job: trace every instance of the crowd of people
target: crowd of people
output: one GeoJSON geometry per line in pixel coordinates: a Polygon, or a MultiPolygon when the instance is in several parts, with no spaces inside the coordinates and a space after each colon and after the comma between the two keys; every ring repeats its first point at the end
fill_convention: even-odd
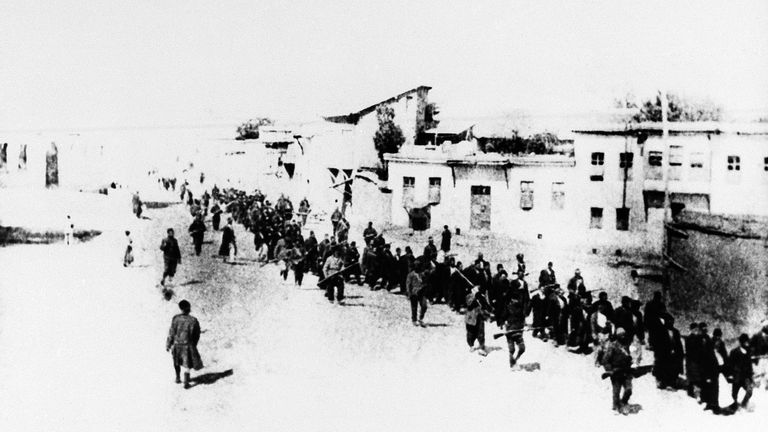
{"type": "MultiPolygon", "coordinates": [[[[339,208],[333,212],[328,233],[319,241],[312,230],[305,238],[302,232],[311,207],[305,198],[296,213],[290,199],[281,195],[273,205],[259,190],[251,194],[232,189],[221,191],[215,188],[196,201],[188,190],[181,192],[194,218],[189,230],[198,255],[205,230],[205,215],[211,211],[214,230],[219,230],[218,221],[223,212],[231,214],[223,228],[219,253],[226,261],[237,249],[232,223],[239,223],[251,233],[259,262],[277,263],[284,281],[292,271],[295,285],[301,285],[305,273],[317,274],[318,284],[329,302],[343,304],[345,282],[403,295],[409,300],[412,325],[426,327],[424,320],[430,305],[443,304],[464,317],[467,343],[471,352],[487,355],[485,325],[494,322],[501,331],[494,336],[507,338],[510,368],[515,371],[527,365],[518,362],[526,350],[524,334],[530,332],[531,336],[577,354],[594,356],[595,365],[605,369],[604,377],[612,381],[614,411],[627,414],[632,390],[632,379],[651,371],[659,389],[674,390],[683,389],[711,412],[726,414],[748,405],[755,383],[755,364],[765,370],[768,354],[768,321],[764,322],[762,330],[751,337],[745,333],[739,336],[738,345],[729,351],[718,327],[709,335],[707,322],[691,323],[689,335],[682,336],[664,302],[662,292],[656,292],[646,304],[624,295],[615,307],[604,290],[588,289],[579,268],[562,286],[551,261],[531,283],[524,254],[518,253],[512,269],[498,263],[494,271],[481,252],[465,266],[451,250],[452,232],[444,225],[439,248],[431,236],[418,256],[409,245],[394,248],[370,222],[361,234],[364,240],[361,254],[355,241],[349,241],[349,225],[339,208]],[[719,402],[719,377],[722,373],[731,385],[733,404],[722,408],[719,402]],[[643,365],[643,353],[653,352],[653,365],[643,365]]],[[[161,248],[166,255],[166,275],[172,276],[180,257],[171,229],[161,248]]],[[[761,378],[768,390],[768,379],[762,371],[761,378]]]]}

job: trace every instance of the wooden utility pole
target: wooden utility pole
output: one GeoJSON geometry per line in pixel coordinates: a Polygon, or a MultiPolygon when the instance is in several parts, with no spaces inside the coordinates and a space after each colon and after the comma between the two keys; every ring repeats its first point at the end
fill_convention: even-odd
{"type": "Polygon", "coordinates": [[[664,183],[663,224],[663,254],[668,253],[668,235],[666,226],[671,221],[671,209],[669,187],[670,154],[671,154],[668,137],[669,133],[668,118],[668,99],[666,89],[659,91],[660,97],[662,120],[662,141],[664,152],[662,167],[662,171],[664,183]]]}

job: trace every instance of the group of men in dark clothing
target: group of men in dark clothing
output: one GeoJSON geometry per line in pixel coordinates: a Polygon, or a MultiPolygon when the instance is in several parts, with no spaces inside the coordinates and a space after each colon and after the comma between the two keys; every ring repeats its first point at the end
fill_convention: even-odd
{"type": "MultiPolygon", "coordinates": [[[[444,226],[439,249],[431,236],[418,257],[409,246],[392,251],[391,246],[370,222],[363,232],[364,244],[361,255],[355,241],[349,241],[342,221],[334,221],[335,235],[318,241],[313,231],[305,238],[301,233],[302,223],[293,220],[293,205],[282,195],[273,207],[258,191],[250,195],[235,190],[213,191],[214,205],[221,204],[232,216],[254,234],[254,245],[258,251],[263,250],[265,261],[282,261],[281,275],[285,279],[291,269],[299,286],[306,271],[316,274],[329,301],[344,302],[344,282],[367,284],[371,290],[384,289],[406,295],[410,303],[412,324],[425,327],[424,319],[429,304],[444,303],[465,317],[466,341],[472,351],[485,355],[485,321],[495,322],[507,338],[510,368],[519,369],[519,358],[526,350],[523,333],[532,330],[532,336],[567,348],[570,352],[584,354],[595,353],[596,366],[604,367],[612,382],[614,410],[625,414],[644,348],[653,352],[653,374],[659,389],[685,389],[714,413],[727,412],[719,405],[719,375],[724,374],[732,385],[733,409],[748,403],[752,393],[756,356],[768,355],[768,322],[753,339],[742,333],[737,347],[728,352],[719,328],[710,337],[706,323],[692,323],[689,336],[681,337],[659,291],[642,309],[641,301],[624,296],[615,308],[604,291],[600,291],[595,301],[578,268],[562,290],[551,262],[538,274],[538,287],[531,290],[526,279],[528,275],[524,255],[516,255],[515,269],[509,271],[498,263],[495,274],[481,252],[467,268],[451,254],[451,230],[444,226]],[[743,389],[745,396],[739,404],[738,395],[743,389]],[[531,315],[532,325],[525,323],[531,315]]],[[[161,247],[167,253],[166,272],[171,277],[180,258],[171,233],[161,247]]],[[[203,213],[199,212],[190,228],[198,255],[204,230],[203,213]]],[[[308,214],[309,204],[305,199],[300,206],[308,214]]]]}

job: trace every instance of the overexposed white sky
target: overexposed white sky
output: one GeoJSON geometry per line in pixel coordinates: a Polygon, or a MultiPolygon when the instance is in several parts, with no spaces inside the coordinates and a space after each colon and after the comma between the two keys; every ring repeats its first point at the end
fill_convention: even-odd
{"type": "Polygon", "coordinates": [[[768,107],[768,1],[509,1],[312,1],[168,0],[31,2],[24,0],[7,0],[0,3],[0,130],[45,128],[191,124],[232,122],[256,116],[291,118],[353,111],[387,96],[421,84],[433,85],[432,99],[438,101],[445,116],[492,115],[518,108],[552,111],[582,111],[609,107],[613,98],[629,91],[642,95],[663,87],[698,97],[707,96],[723,104],[728,111],[740,113],[768,107]]]}

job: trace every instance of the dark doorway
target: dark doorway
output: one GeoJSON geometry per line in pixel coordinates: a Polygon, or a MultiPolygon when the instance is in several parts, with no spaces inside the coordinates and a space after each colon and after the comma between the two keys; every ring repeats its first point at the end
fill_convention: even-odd
{"type": "Polygon", "coordinates": [[[491,186],[471,186],[471,210],[470,229],[489,230],[491,225],[491,186]]]}

